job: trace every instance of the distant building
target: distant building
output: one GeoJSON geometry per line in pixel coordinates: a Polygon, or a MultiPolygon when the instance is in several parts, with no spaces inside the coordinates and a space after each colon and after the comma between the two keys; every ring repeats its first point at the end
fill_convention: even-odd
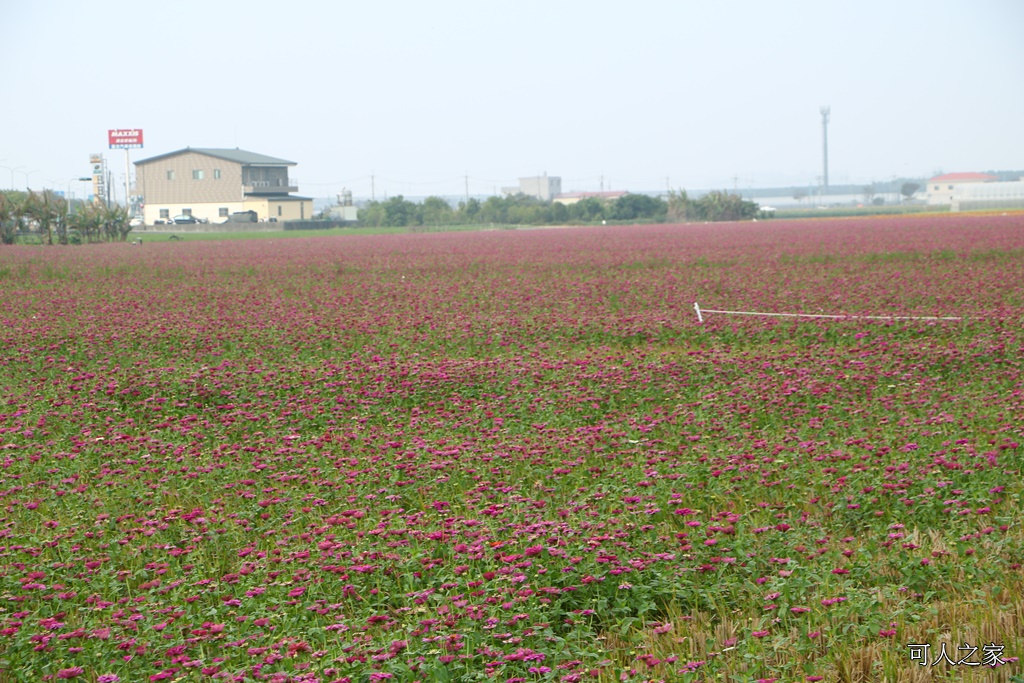
{"type": "Polygon", "coordinates": [[[550,201],[561,192],[561,178],[556,176],[548,176],[545,174],[541,176],[522,178],[518,179],[518,186],[502,188],[502,192],[507,195],[521,194],[546,201],[550,201]]]}
{"type": "Polygon", "coordinates": [[[354,204],[351,190],[344,188],[337,196],[338,201],[336,205],[327,208],[325,212],[328,217],[335,220],[340,220],[348,222],[356,222],[358,219],[358,210],[354,204]]]}
{"type": "Polygon", "coordinates": [[[594,198],[607,202],[613,202],[625,195],[630,194],[626,191],[604,191],[600,192],[577,192],[561,193],[555,196],[553,202],[568,205],[575,204],[585,199],[594,198]]]}
{"type": "Polygon", "coordinates": [[[311,198],[292,195],[298,189],[289,178],[288,170],[295,162],[237,149],[201,148],[187,148],[135,162],[137,191],[143,198],[144,205],[143,216],[146,223],[152,225],[158,220],[167,222],[179,215],[189,215],[214,223],[225,222],[234,213],[254,211],[260,221],[308,219],[313,217],[313,202],[311,198]]]}
{"type": "Polygon", "coordinates": [[[1024,208],[1024,178],[1013,181],[1000,181],[998,176],[981,173],[951,173],[937,176],[929,179],[927,189],[927,204],[932,205],[948,205],[952,211],[1010,208],[1024,208]]]}
{"type": "Polygon", "coordinates": [[[950,173],[936,176],[928,180],[927,191],[927,204],[932,205],[950,205],[956,202],[964,187],[978,183],[984,183],[996,181],[998,177],[988,174],[967,172],[969,173],[950,173]]]}

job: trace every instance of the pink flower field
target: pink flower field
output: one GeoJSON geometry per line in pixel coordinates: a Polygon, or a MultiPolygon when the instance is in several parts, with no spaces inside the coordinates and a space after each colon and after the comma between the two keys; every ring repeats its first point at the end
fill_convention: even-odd
{"type": "Polygon", "coordinates": [[[0,249],[0,681],[247,681],[325,683],[385,681],[1013,681],[1024,673],[1024,537],[1021,507],[1024,428],[1024,215],[946,216],[357,236],[0,249]],[[703,309],[843,315],[843,320],[694,314],[695,300],[703,309]],[[878,320],[856,316],[937,316],[960,320],[878,320]]]}

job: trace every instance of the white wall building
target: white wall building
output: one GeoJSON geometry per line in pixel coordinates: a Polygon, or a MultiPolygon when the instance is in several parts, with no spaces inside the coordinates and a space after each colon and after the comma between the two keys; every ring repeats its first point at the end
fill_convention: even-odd
{"type": "Polygon", "coordinates": [[[1024,178],[1013,181],[999,181],[996,176],[980,173],[951,173],[930,178],[927,187],[927,204],[932,205],[941,205],[950,206],[951,211],[1024,208],[1024,178]]]}
{"type": "Polygon", "coordinates": [[[561,193],[561,178],[556,176],[549,176],[545,174],[541,176],[520,178],[518,180],[519,184],[515,187],[506,187],[502,188],[502,192],[507,195],[521,194],[546,201],[550,201],[557,195],[561,193]]]}
{"type": "Polygon", "coordinates": [[[135,162],[137,193],[144,197],[144,217],[146,224],[151,225],[158,221],[169,222],[179,215],[188,215],[213,223],[225,222],[233,213],[254,211],[260,220],[301,220],[313,217],[313,199],[290,194],[298,189],[287,171],[295,162],[237,149],[203,148],[186,148],[135,162]]]}

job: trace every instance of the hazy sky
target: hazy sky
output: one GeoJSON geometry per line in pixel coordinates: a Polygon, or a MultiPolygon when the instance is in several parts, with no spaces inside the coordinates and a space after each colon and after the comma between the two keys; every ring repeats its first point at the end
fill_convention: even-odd
{"type": "Polygon", "coordinates": [[[377,195],[463,194],[468,174],[471,194],[487,194],[526,175],[560,175],[567,190],[609,189],[752,187],[815,183],[822,172],[820,105],[830,105],[829,174],[832,185],[945,172],[1024,169],[1024,4],[1021,0],[701,1],[516,0],[350,1],[177,0],[173,2],[0,0],[0,186],[67,187],[68,179],[89,173],[89,153],[106,153],[118,187],[123,187],[124,152],[106,149],[108,128],[143,128],[146,148],[132,151],[132,161],[187,147],[237,147],[298,162],[292,172],[303,195],[323,197],[349,186],[358,197],[369,196],[372,174],[377,195]]]}

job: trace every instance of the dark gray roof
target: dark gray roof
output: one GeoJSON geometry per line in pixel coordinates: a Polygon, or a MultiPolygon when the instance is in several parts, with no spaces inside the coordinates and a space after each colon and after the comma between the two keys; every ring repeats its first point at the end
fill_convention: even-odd
{"type": "Polygon", "coordinates": [[[312,201],[312,198],[295,195],[281,194],[270,194],[246,193],[246,197],[249,199],[253,199],[273,201],[312,201]]]}
{"type": "Polygon", "coordinates": [[[208,148],[194,148],[188,147],[183,149],[152,157],[135,162],[136,165],[140,165],[191,152],[222,159],[243,165],[256,166],[280,166],[284,165],[293,166],[297,163],[286,160],[240,149],[208,148]]]}

